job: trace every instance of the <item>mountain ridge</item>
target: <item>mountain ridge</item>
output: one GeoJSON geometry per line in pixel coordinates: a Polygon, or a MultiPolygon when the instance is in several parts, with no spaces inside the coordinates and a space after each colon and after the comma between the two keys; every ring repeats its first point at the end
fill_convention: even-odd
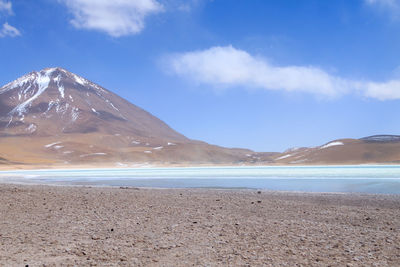
{"type": "Polygon", "coordinates": [[[150,113],[133,104],[95,83],[60,67],[56,67],[28,73],[0,88],[0,166],[70,166],[85,165],[126,167],[155,165],[282,165],[357,164],[375,163],[382,164],[400,163],[400,135],[379,135],[369,136],[358,139],[337,139],[316,147],[303,147],[288,149],[282,153],[268,152],[255,152],[248,149],[236,148],[226,148],[187,138],[150,113]]]}
{"type": "Polygon", "coordinates": [[[70,164],[99,162],[123,165],[134,163],[166,162],[178,164],[183,163],[236,163],[250,161],[245,153],[253,153],[249,150],[225,148],[190,139],[172,129],[164,122],[142,109],[97,84],[64,69],[57,67],[31,72],[11,82],[0,88],[0,137],[2,141],[0,145],[0,157],[5,159],[1,162],[18,162],[22,164],[70,164]]]}
{"type": "MultiPolygon", "coordinates": [[[[83,133],[94,131],[101,125],[95,121],[119,120],[118,127],[125,127],[139,135],[146,136],[156,135],[170,138],[176,141],[183,141],[188,139],[175,131],[163,122],[146,111],[132,104],[100,86],[82,77],[61,68],[45,68],[38,72],[32,72],[0,88],[0,95],[2,100],[0,104],[0,111],[1,125],[7,127],[11,126],[26,125],[25,132],[40,130],[35,123],[27,124],[25,120],[29,112],[34,113],[51,120],[51,117],[55,117],[66,126],[58,127],[54,130],[61,129],[67,133],[79,131],[83,133]],[[127,124],[123,125],[127,121],[137,126],[134,128],[127,124]],[[130,120],[127,120],[129,113],[135,112],[135,116],[130,116],[130,120]],[[117,109],[115,101],[120,105],[117,109]],[[9,101],[4,103],[5,98],[9,101]],[[12,109],[10,110],[10,101],[12,109]]],[[[61,132],[51,131],[47,134],[61,134],[61,132]]],[[[35,121],[33,117],[29,120],[35,121]]],[[[8,131],[10,135],[13,131],[8,131]]]]}
{"type": "Polygon", "coordinates": [[[295,149],[289,149],[278,155],[272,159],[274,163],[279,164],[299,165],[340,164],[400,164],[400,136],[396,135],[374,135],[355,139],[347,138],[333,140],[317,147],[303,147],[295,149]]]}

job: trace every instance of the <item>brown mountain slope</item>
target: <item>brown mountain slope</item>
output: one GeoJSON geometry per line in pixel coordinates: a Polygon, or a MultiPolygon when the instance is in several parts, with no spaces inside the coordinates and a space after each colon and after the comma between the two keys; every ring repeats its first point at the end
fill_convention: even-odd
{"type": "Polygon", "coordinates": [[[186,142],[187,138],[173,130],[162,121],[136,106],[107,90],[81,77],[60,68],[51,68],[37,72],[33,72],[5,86],[0,89],[0,135],[5,136],[19,136],[23,135],[50,136],[72,133],[94,133],[127,135],[128,133],[147,138],[155,138],[186,142]]]}
{"type": "Polygon", "coordinates": [[[280,164],[293,164],[304,165],[327,164],[351,164],[384,163],[386,164],[391,163],[396,164],[400,163],[400,136],[390,135],[378,135],[357,139],[345,139],[335,140],[318,147],[291,149],[275,157],[273,162],[280,164]]]}
{"type": "Polygon", "coordinates": [[[8,164],[17,162],[23,164],[88,164],[94,162],[122,166],[139,163],[153,163],[196,164],[200,163],[231,164],[253,161],[252,157],[247,155],[253,151],[241,149],[228,149],[189,139],[175,131],[166,124],[152,115],[102,87],[62,68],[49,68],[38,72],[32,72],[0,88],[0,164],[8,164]]]}

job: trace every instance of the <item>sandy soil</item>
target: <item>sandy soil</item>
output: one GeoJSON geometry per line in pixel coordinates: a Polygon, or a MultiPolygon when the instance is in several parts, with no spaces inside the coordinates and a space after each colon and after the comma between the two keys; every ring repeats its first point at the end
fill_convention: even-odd
{"type": "Polygon", "coordinates": [[[286,193],[227,190],[169,190],[122,188],[103,188],[0,185],[0,266],[91,266],[266,266],[400,266],[400,196],[286,193]]]}

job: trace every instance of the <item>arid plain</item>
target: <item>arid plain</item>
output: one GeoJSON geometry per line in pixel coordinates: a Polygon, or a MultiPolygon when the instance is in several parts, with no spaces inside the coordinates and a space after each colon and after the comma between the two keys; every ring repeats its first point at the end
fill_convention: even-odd
{"type": "Polygon", "coordinates": [[[400,197],[391,195],[328,194],[292,193],[248,190],[158,189],[78,187],[34,186],[0,185],[0,256],[2,265],[7,266],[298,266],[400,266],[400,197]]]}

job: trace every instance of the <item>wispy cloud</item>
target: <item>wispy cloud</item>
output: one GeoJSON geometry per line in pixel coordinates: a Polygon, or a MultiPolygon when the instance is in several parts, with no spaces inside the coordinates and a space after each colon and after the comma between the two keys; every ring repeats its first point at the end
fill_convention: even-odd
{"type": "Polygon", "coordinates": [[[398,0],[364,0],[366,4],[372,7],[374,7],[379,8],[388,12],[392,15],[392,17],[396,19],[400,19],[400,1],[398,0]]]}
{"type": "Polygon", "coordinates": [[[349,80],[329,73],[320,68],[311,66],[278,66],[270,63],[267,59],[251,55],[245,51],[237,49],[231,46],[215,47],[205,50],[174,54],[168,56],[166,61],[168,71],[198,83],[210,85],[217,89],[223,90],[234,87],[239,87],[269,90],[282,90],[290,92],[304,92],[324,96],[333,97],[355,92],[364,96],[382,100],[393,99],[400,99],[400,81],[395,80],[383,83],[368,81],[349,80]]]}
{"type": "Polygon", "coordinates": [[[400,80],[391,80],[389,81],[380,83],[374,82],[370,82],[366,83],[363,85],[364,91],[364,93],[367,97],[374,98],[381,100],[391,100],[400,99],[400,80]]]}
{"type": "Polygon", "coordinates": [[[10,25],[6,22],[7,23],[4,23],[0,29],[0,38],[10,36],[8,37],[13,37],[20,36],[21,34],[19,30],[14,27],[10,25]]]}
{"type": "MultiPolygon", "coordinates": [[[[0,38],[7,37],[13,37],[20,36],[21,34],[19,30],[13,26],[9,25],[8,22],[5,22],[0,28],[0,38]]],[[[12,8],[12,3],[9,1],[0,0],[0,14],[1,16],[3,11],[4,12],[6,13],[6,17],[8,15],[14,15],[12,8]]]]}
{"type": "Polygon", "coordinates": [[[74,27],[81,29],[96,30],[105,32],[114,37],[118,37],[140,33],[144,29],[145,23],[145,18],[149,15],[163,11],[163,6],[155,0],[116,0],[112,1],[108,0],[59,0],[64,3],[73,15],[71,22],[74,27]]]}
{"type": "Polygon", "coordinates": [[[207,2],[211,2],[214,0],[179,0],[175,1],[172,2],[175,2],[176,8],[178,10],[186,12],[190,12],[194,9],[198,7],[200,5],[207,2]]]}
{"type": "Polygon", "coordinates": [[[397,0],[366,0],[364,1],[368,4],[374,5],[379,5],[387,7],[394,7],[399,5],[399,1],[397,0]]]}
{"type": "Polygon", "coordinates": [[[11,2],[8,1],[0,0],[0,10],[1,12],[5,12],[9,14],[10,15],[12,15],[13,14],[12,10],[12,6],[11,2]]]}

